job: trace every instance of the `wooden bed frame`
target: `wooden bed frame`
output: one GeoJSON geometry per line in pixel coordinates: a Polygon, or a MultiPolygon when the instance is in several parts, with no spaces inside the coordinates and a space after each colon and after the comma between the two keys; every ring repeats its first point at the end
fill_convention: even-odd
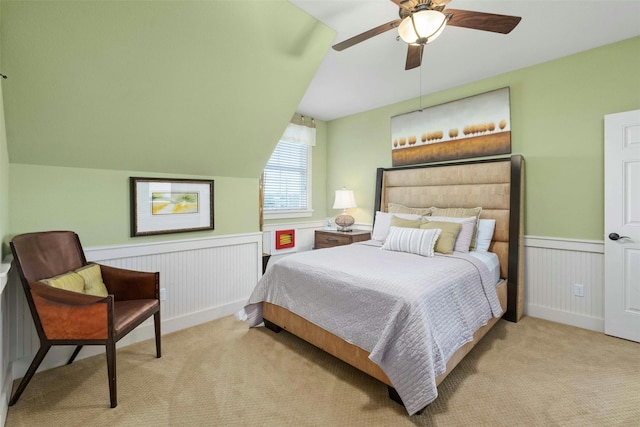
{"type": "MultiPolygon", "coordinates": [[[[524,159],[519,155],[515,155],[505,158],[409,167],[377,169],[377,177],[375,211],[386,211],[389,202],[414,207],[483,207],[480,217],[496,219],[496,227],[489,250],[499,255],[501,270],[501,281],[497,287],[498,296],[507,320],[516,322],[522,317],[524,304],[523,261],[523,211],[524,189],[524,159]]],[[[277,305],[263,302],[263,317],[268,328],[276,332],[284,329],[377,379],[389,386],[389,394],[392,399],[402,403],[391,382],[379,366],[370,360],[368,352],[345,341],[297,315],[277,305]]],[[[468,343],[455,352],[448,362],[446,372],[436,378],[436,385],[440,384],[452,370],[499,319],[493,317],[488,324],[475,331],[473,342],[468,343]]]]}

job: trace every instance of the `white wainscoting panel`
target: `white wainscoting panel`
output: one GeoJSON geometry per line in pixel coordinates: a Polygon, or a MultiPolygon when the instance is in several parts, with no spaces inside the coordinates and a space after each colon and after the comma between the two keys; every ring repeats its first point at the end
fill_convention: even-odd
{"type": "Polygon", "coordinates": [[[6,418],[11,391],[12,381],[10,358],[10,349],[8,345],[9,341],[9,328],[8,293],[5,291],[8,280],[8,274],[10,264],[3,262],[0,266],[0,338],[2,339],[0,349],[0,426],[4,426],[6,418]]]}
{"type": "Polygon", "coordinates": [[[590,241],[529,236],[525,238],[525,313],[531,316],[602,332],[604,331],[604,243],[600,241],[590,241]],[[584,297],[576,296],[573,289],[576,284],[584,285],[584,297]]]}
{"type": "MultiPolygon", "coordinates": [[[[238,235],[85,249],[87,259],[117,267],[148,271],[159,271],[161,286],[166,292],[166,300],[162,301],[161,312],[163,334],[171,332],[235,313],[244,305],[261,274],[262,232],[238,235]]],[[[603,332],[604,243],[600,241],[589,241],[527,236],[525,240],[525,311],[527,315],[603,332]],[[574,284],[584,284],[584,297],[574,296],[574,284]]],[[[0,415],[6,416],[6,404],[13,378],[22,377],[40,344],[16,273],[12,268],[8,275],[0,273],[0,282],[8,282],[2,289],[0,328],[2,332],[2,350],[0,356],[2,399],[0,415]]],[[[310,221],[303,223],[282,224],[265,226],[266,232],[282,228],[296,228],[300,251],[312,249],[314,232],[325,224],[321,221],[310,221]]],[[[53,347],[43,363],[42,369],[63,365],[72,351],[72,347],[53,347]]],[[[118,344],[123,345],[153,338],[153,321],[147,321],[118,344]]],[[[79,357],[86,357],[103,352],[102,347],[84,348],[79,357]]],[[[153,354],[152,342],[149,353],[153,354]]]]}
{"type": "MultiPolygon", "coordinates": [[[[93,248],[84,248],[88,260],[116,267],[144,271],[160,271],[160,287],[166,290],[166,299],[161,304],[162,334],[168,333],[233,314],[243,307],[262,273],[262,233],[246,234],[133,245],[93,248]]],[[[12,363],[13,379],[23,376],[39,346],[39,341],[19,282],[17,277],[10,280],[9,288],[13,291],[10,297],[15,310],[10,310],[13,328],[11,333],[12,363]]],[[[154,334],[153,321],[150,319],[129,334],[118,343],[118,347],[153,338],[154,334]]],[[[41,370],[65,364],[74,347],[54,346],[41,365],[41,370]]],[[[104,352],[102,346],[84,347],[78,357],[82,358],[104,352]]],[[[153,344],[150,344],[150,354],[154,353],[153,344]]]]}

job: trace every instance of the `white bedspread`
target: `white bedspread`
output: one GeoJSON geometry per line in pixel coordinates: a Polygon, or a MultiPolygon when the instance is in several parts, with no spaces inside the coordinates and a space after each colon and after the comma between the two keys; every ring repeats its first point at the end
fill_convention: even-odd
{"type": "Polygon", "coordinates": [[[245,309],[250,327],[262,323],[261,301],[265,301],[281,306],[349,342],[370,352],[370,359],[381,367],[399,394],[409,414],[417,412],[437,397],[435,378],[445,371],[447,361],[456,350],[473,339],[473,333],[493,316],[498,317],[502,312],[495,289],[495,284],[486,266],[475,257],[459,253],[449,256],[438,255],[432,258],[405,253],[382,250],[379,246],[365,243],[297,253],[283,258],[271,265],[254,290],[245,309]]]}

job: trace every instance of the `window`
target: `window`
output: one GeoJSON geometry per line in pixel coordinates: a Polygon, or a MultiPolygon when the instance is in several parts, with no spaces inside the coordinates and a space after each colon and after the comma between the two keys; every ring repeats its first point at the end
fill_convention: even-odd
{"type": "Polygon", "coordinates": [[[315,128],[312,136],[309,132],[310,127],[290,124],[272,154],[264,170],[263,188],[264,194],[264,201],[263,206],[265,219],[304,217],[312,215],[311,202],[311,161],[312,145],[315,141],[315,128]],[[296,129],[291,130],[292,127],[301,128],[302,132],[295,133],[296,129]]]}

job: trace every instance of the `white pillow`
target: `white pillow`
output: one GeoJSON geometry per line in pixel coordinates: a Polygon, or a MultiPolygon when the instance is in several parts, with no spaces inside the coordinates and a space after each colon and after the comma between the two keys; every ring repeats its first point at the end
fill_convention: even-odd
{"type": "Polygon", "coordinates": [[[377,211],[375,216],[375,220],[371,240],[384,241],[389,233],[392,215],[404,219],[412,220],[421,219],[423,216],[416,214],[406,214],[396,213],[392,214],[384,212],[377,211]]]}
{"type": "Polygon", "coordinates": [[[424,218],[429,221],[434,221],[453,222],[461,224],[461,228],[454,245],[454,251],[468,253],[475,229],[476,217],[474,216],[461,218],[455,217],[433,216],[424,218]]]}
{"type": "Polygon", "coordinates": [[[415,254],[428,257],[434,257],[434,248],[437,240],[441,232],[441,229],[425,229],[405,228],[392,226],[385,242],[381,248],[385,250],[404,252],[415,254]]]}
{"type": "Polygon", "coordinates": [[[488,250],[494,233],[496,221],[495,219],[480,219],[478,223],[478,229],[476,251],[487,252],[488,250]]]}

